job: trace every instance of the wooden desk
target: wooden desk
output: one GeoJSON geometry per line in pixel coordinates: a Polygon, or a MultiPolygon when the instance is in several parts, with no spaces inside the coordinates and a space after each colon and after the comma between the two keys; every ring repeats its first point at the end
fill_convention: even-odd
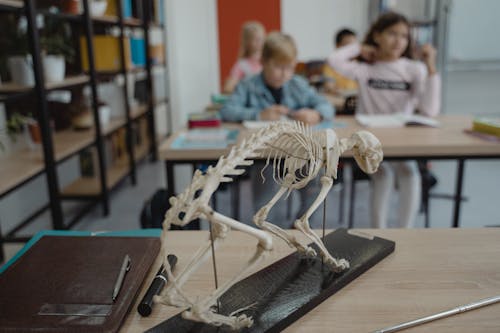
{"type": "MultiPolygon", "coordinates": [[[[459,221],[464,169],[464,163],[465,159],[494,158],[500,158],[500,144],[483,140],[466,134],[462,130],[472,128],[472,116],[453,116],[449,115],[436,118],[441,122],[441,127],[437,128],[423,127],[381,128],[365,128],[358,124],[352,116],[337,116],[334,121],[347,125],[342,128],[334,128],[339,137],[348,137],[354,132],[362,129],[368,130],[377,136],[382,143],[385,160],[410,159],[454,159],[458,161],[455,194],[455,201],[452,224],[455,228],[459,226],[459,221]]],[[[171,144],[181,132],[175,133],[159,147],[159,157],[165,160],[167,176],[167,187],[169,195],[174,195],[174,182],[173,165],[180,163],[193,163],[203,161],[216,161],[219,157],[229,152],[230,148],[207,150],[177,150],[171,148],[171,144]]],[[[241,128],[239,140],[248,135],[249,131],[237,124],[230,124],[226,126],[241,128]]],[[[344,158],[350,158],[351,154],[347,152],[344,158]]]]}
{"type": "MultiPolygon", "coordinates": [[[[500,294],[500,262],[497,257],[500,252],[500,227],[479,229],[364,229],[363,232],[393,240],[396,244],[395,252],[325,301],[285,330],[285,332],[368,332],[456,307],[470,302],[500,294]]],[[[454,332],[498,332],[500,327],[500,303],[406,330],[405,332],[454,332]]],[[[231,232],[216,253],[220,281],[232,276],[254,250],[256,241],[239,232],[231,232]]],[[[178,268],[182,268],[200,243],[209,236],[206,231],[171,231],[167,248],[179,257],[178,268]]],[[[120,332],[141,332],[152,327],[179,312],[176,308],[156,305],[151,316],[144,319],[138,315],[135,304],[120,332]]],[[[206,294],[214,288],[212,265],[210,260],[196,274],[194,279],[187,284],[194,292],[206,294]]],[[[260,267],[264,267],[290,253],[291,249],[281,241],[275,238],[275,249],[260,267]]],[[[141,299],[148,286],[146,282],[137,302],[141,299]]],[[[156,269],[152,271],[147,281],[151,281],[156,269]]]]}

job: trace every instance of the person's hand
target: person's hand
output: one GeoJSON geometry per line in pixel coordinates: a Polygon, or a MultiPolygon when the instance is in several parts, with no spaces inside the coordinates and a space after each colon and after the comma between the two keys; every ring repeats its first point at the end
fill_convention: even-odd
{"type": "Polygon", "coordinates": [[[313,109],[304,108],[291,113],[291,117],[295,120],[303,122],[309,125],[313,125],[318,124],[321,120],[321,116],[319,112],[313,109]]]}
{"type": "Polygon", "coordinates": [[[374,46],[366,44],[364,44],[361,46],[360,53],[361,57],[366,61],[369,63],[374,63],[377,51],[377,50],[374,46]]]}
{"type": "Polygon", "coordinates": [[[260,119],[263,120],[280,120],[282,115],[288,115],[290,111],[287,107],[280,105],[273,105],[269,107],[260,112],[260,119]]]}
{"type": "Polygon", "coordinates": [[[422,59],[424,62],[428,70],[429,75],[432,75],[436,73],[436,55],[437,53],[435,48],[430,44],[424,44],[421,49],[422,59]]]}

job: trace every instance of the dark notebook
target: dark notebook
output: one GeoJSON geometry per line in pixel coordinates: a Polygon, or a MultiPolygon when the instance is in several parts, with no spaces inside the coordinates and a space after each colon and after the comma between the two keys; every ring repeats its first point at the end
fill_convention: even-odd
{"type": "Polygon", "coordinates": [[[160,238],[144,237],[103,237],[44,236],[4,272],[0,276],[0,332],[116,332],[119,328],[139,291],[144,280],[160,249],[160,238]],[[116,301],[112,302],[112,294],[114,285],[126,254],[132,259],[130,269],[126,274],[116,301]]]}
{"type": "MultiPolygon", "coordinates": [[[[333,273],[323,265],[320,259],[307,259],[295,252],[248,277],[237,283],[220,297],[220,313],[227,315],[238,309],[253,304],[249,309],[241,312],[253,318],[254,322],[252,327],[240,331],[245,333],[256,332],[280,332],[323,301],[332,295],[394,251],[395,242],[377,237],[369,238],[361,237],[351,233],[345,229],[339,229],[325,236],[324,244],[333,256],[339,258],[346,258],[350,263],[350,268],[342,273],[333,273]]],[[[146,333],[166,333],[170,332],[211,333],[234,332],[226,326],[216,327],[186,320],[179,314],[150,329],[146,333]]]]}

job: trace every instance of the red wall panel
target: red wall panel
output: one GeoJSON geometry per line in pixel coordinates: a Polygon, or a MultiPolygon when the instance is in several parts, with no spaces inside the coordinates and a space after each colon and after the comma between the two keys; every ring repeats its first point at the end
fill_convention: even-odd
{"type": "Polygon", "coordinates": [[[280,30],[281,26],[280,9],[280,0],[217,0],[219,47],[219,62],[221,85],[225,80],[229,73],[231,67],[237,59],[239,47],[241,26],[245,22],[251,20],[256,20],[262,23],[265,27],[267,32],[275,30],[280,30]]]}

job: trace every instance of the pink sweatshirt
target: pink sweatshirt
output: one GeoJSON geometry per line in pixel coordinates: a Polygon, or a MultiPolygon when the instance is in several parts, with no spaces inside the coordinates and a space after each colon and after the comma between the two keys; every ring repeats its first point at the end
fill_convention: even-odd
{"type": "Polygon", "coordinates": [[[440,110],[441,81],[438,74],[429,76],[426,66],[421,62],[403,58],[389,62],[378,61],[373,64],[359,62],[351,59],[357,57],[360,53],[360,44],[355,43],[345,46],[333,52],[328,59],[329,64],[336,70],[347,77],[357,80],[360,88],[357,113],[366,114],[384,114],[401,112],[407,114],[412,114],[417,108],[423,115],[436,116],[440,110]]]}

